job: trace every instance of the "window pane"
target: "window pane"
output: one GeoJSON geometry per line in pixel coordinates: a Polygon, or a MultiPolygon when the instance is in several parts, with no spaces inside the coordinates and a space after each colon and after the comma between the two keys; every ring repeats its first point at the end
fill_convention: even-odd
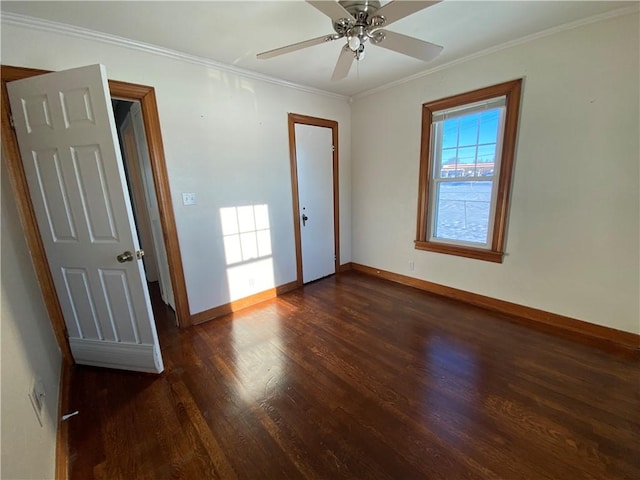
{"type": "Polygon", "coordinates": [[[488,145],[482,145],[478,147],[478,163],[494,163],[495,159],[495,154],[496,144],[490,144],[488,145]]]}
{"type": "Polygon", "coordinates": [[[449,148],[447,149],[442,149],[440,157],[441,161],[439,174],[440,178],[446,178],[450,176],[454,176],[453,174],[456,167],[457,159],[457,148],[449,148]]]}
{"type": "Polygon", "coordinates": [[[476,147],[474,146],[472,147],[466,147],[458,149],[458,164],[473,165],[476,161],[476,147]]]}
{"type": "Polygon", "coordinates": [[[468,146],[477,144],[478,124],[479,114],[471,114],[463,116],[459,120],[460,129],[459,136],[459,146],[468,146]]]}
{"type": "Polygon", "coordinates": [[[492,163],[482,164],[483,163],[478,163],[476,171],[476,176],[481,177],[485,177],[490,178],[494,176],[494,164],[492,163]]]}
{"type": "Polygon", "coordinates": [[[458,119],[451,119],[443,122],[443,148],[453,148],[457,147],[458,137],[458,119]]]}
{"type": "Polygon", "coordinates": [[[492,181],[477,181],[473,182],[437,182],[435,222],[433,238],[455,240],[483,244],[487,244],[492,186],[492,181]]]}
{"type": "Polygon", "coordinates": [[[442,165],[451,164],[455,164],[457,160],[457,148],[450,148],[446,149],[443,149],[442,152],[441,156],[442,160],[442,165]]]}
{"type": "Polygon", "coordinates": [[[465,169],[459,166],[454,164],[446,167],[448,168],[444,168],[441,174],[442,178],[460,178],[465,176],[465,169]]]}
{"type": "Polygon", "coordinates": [[[481,114],[480,123],[479,143],[496,143],[497,139],[498,131],[499,119],[502,109],[495,109],[486,111],[481,114]]]}

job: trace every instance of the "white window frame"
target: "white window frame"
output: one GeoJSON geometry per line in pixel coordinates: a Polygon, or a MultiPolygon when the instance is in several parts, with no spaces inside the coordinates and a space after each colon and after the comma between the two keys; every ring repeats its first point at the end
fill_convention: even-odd
{"type": "MultiPolygon", "coordinates": [[[[506,111],[506,96],[502,95],[493,99],[452,109],[437,112],[433,112],[431,149],[434,160],[433,174],[430,180],[432,183],[430,203],[433,210],[429,216],[428,235],[429,241],[434,242],[487,249],[491,248],[491,234],[494,225],[499,177],[506,111]],[[440,177],[442,162],[443,125],[445,120],[462,117],[481,111],[500,108],[500,113],[497,132],[494,166],[494,173],[492,177],[440,177]],[[492,189],[490,203],[490,210],[487,231],[487,239],[485,243],[474,242],[435,236],[438,214],[438,200],[439,184],[455,182],[492,182],[492,189]],[[443,117],[441,122],[434,117],[443,117]]],[[[481,145],[477,142],[473,145],[477,148],[481,145]]],[[[457,148],[461,148],[458,143],[457,148]]]]}

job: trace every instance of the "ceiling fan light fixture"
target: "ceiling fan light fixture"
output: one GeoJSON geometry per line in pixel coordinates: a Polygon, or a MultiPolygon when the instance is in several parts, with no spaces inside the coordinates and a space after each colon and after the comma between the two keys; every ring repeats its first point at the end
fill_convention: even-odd
{"type": "Polygon", "coordinates": [[[443,47],[413,37],[382,29],[382,28],[410,15],[438,3],[443,0],[424,0],[420,1],[390,0],[381,5],[382,0],[305,0],[311,5],[331,19],[335,33],[292,44],[257,54],[257,59],[266,59],[292,52],[323,43],[346,38],[346,42],[342,44],[341,51],[331,79],[335,81],[345,78],[348,74],[353,61],[363,59],[366,42],[370,40],[374,45],[427,62],[432,60],[442,51],[443,47]]]}
{"type": "Polygon", "coordinates": [[[356,35],[348,37],[348,45],[350,49],[354,52],[357,52],[361,45],[361,41],[359,37],[356,35]]]}

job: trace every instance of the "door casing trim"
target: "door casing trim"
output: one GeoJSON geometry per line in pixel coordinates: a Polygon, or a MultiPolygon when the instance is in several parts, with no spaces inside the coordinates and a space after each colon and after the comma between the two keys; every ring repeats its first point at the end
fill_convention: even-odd
{"type": "MultiPolygon", "coordinates": [[[[11,125],[10,109],[6,83],[12,81],[49,73],[50,71],[28,68],[0,65],[0,73],[2,88],[2,103],[1,126],[3,158],[6,164],[20,218],[48,314],[65,363],[74,364],[69,345],[65,323],[47,260],[31,199],[15,133],[11,125]]],[[[191,320],[182,261],[168,179],[154,87],[109,80],[109,88],[112,97],[132,101],[140,101],[157,198],[163,235],[165,243],[176,308],[176,317],[181,328],[191,325],[191,320]]]]}
{"type": "Polygon", "coordinates": [[[300,215],[296,149],[295,130],[295,124],[301,124],[322,127],[331,129],[332,133],[333,155],[333,208],[334,230],[335,273],[340,272],[340,251],[339,210],[339,163],[338,122],[336,121],[292,113],[288,113],[288,120],[289,144],[292,192],[293,213],[296,256],[296,286],[303,286],[303,275],[301,234],[299,221],[300,215]]]}

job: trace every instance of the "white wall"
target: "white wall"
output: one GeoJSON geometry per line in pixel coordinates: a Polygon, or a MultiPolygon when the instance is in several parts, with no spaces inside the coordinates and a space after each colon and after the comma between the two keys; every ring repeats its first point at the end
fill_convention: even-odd
{"type": "Polygon", "coordinates": [[[1,309],[0,326],[1,348],[1,446],[0,477],[8,479],[41,479],[54,478],[61,355],[54,336],[35,275],[6,174],[4,161],[2,161],[1,210],[1,309]],[[27,395],[36,376],[42,379],[46,396],[41,428],[27,395]]]}
{"type": "MultiPolygon", "coordinates": [[[[273,287],[295,280],[296,272],[287,122],[287,113],[291,112],[335,120],[339,122],[340,188],[340,237],[341,263],[351,262],[350,189],[350,106],[346,100],[302,91],[237,75],[224,71],[110,44],[10,25],[2,25],[2,64],[57,70],[98,63],[106,64],[109,78],[153,86],[156,92],[168,170],[184,267],[191,314],[230,302],[220,223],[219,208],[255,204],[269,204],[273,251],[273,287]],[[198,205],[184,207],[181,192],[196,192],[198,205]]],[[[256,293],[264,284],[256,280],[254,292],[249,286],[250,271],[247,275],[245,294],[256,293]]]]}
{"type": "Polygon", "coordinates": [[[270,208],[274,253],[274,284],[282,284],[295,279],[295,265],[286,114],[292,112],[338,120],[340,128],[341,263],[353,261],[627,331],[640,332],[639,294],[639,259],[638,22],[637,14],[589,25],[530,42],[445,69],[416,80],[354,101],[351,107],[344,101],[242,77],[220,70],[108,44],[8,25],[2,27],[2,63],[55,70],[100,62],[106,65],[111,78],[155,86],[157,95],[166,156],[192,314],[229,301],[218,211],[223,207],[267,202],[270,208]],[[497,264],[414,250],[420,134],[420,107],[423,102],[525,76],[522,110],[505,260],[497,264]],[[181,192],[196,192],[199,205],[182,207],[181,192]],[[415,271],[408,271],[409,261],[415,261],[415,271]]]}
{"type": "Polygon", "coordinates": [[[639,227],[639,59],[638,14],[633,14],[559,33],[444,69],[402,85],[357,99],[352,106],[353,261],[398,273],[631,332],[640,333],[639,227]],[[521,77],[525,77],[505,260],[498,264],[413,249],[416,221],[421,111],[422,103],[521,77]],[[415,261],[415,272],[409,271],[409,261],[415,261]]]}

